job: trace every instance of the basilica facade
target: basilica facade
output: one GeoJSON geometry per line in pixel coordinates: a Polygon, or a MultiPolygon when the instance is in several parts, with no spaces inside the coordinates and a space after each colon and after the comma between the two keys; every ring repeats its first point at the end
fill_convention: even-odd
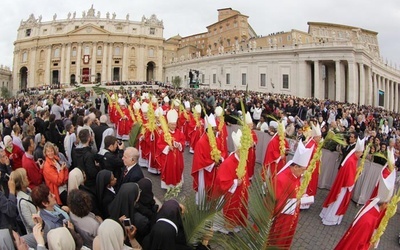
{"type": "Polygon", "coordinates": [[[153,15],[147,19],[144,15],[140,21],[131,21],[128,14],[122,19],[113,14],[107,13],[102,16],[100,12],[95,10],[92,6],[88,11],[84,11],[79,16],[75,13],[69,13],[65,19],[59,19],[55,13],[51,21],[43,21],[40,15],[37,19],[32,13],[27,20],[21,22],[14,48],[13,79],[14,89],[22,89],[44,85],[58,84],[67,85],[74,83],[101,83],[113,81],[153,81],[162,79],[163,39],[163,22],[153,15]]]}
{"type": "Polygon", "coordinates": [[[92,7],[87,11],[83,11],[81,15],[70,13],[63,19],[58,19],[55,13],[52,21],[42,21],[41,15],[37,18],[32,14],[27,20],[21,21],[14,49],[13,78],[13,89],[16,90],[43,85],[62,84],[67,86],[73,83],[102,83],[114,81],[160,81],[168,83],[178,76],[182,79],[182,87],[189,87],[194,82],[210,88],[251,90],[349,102],[364,105],[380,106],[393,111],[399,111],[400,72],[397,67],[382,59],[380,55],[377,32],[357,27],[331,23],[309,22],[307,31],[293,29],[288,31],[278,31],[263,35],[257,34],[248,21],[248,16],[230,8],[218,9],[217,21],[206,27],[204,32],[183,37],[179,35],[166,39],[163,36],[163,22],[153,15],[147,19],[144,15],[140,21],[131,21],[128,14],[123,18],[117,18],[115,13],[102,15],[92,7]]]}

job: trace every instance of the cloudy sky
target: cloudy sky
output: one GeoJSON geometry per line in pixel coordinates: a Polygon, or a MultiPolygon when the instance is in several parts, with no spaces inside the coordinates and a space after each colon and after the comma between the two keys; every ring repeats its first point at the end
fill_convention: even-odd
{"type": "Polygon", "coordinates": [[[103,18],[107,12],[116,13],[116,18],[124,19],[129,12],[131,20],[139,21],[144,14],[148,18],[152,13],[164,21],[164,39],[179,34],[185,36],[196,33],[205,32],[207,26],[217,21],[217,9],[230,7],[239,11],[243,14],[248,15],[250,23],[258,35],[266,35],[270,33],[295,29],[307,31],[307,21],[322,22],[328,22],[359,27],[377,32],[382,56],[400,67],[400,34],[399,30],[400,22],[400,0],[373,1],[357,0],[280,0],[276,1],[256,0],[132,0],[69,0],[65,1],[53,0],[1,0],[0,17],[1,28],[0,45],[0,64],[12,66],[13,46],[21,19],[26,21],[32,12],[36,17],[42,14],[42,21],[50,21],[57,12],[57,19],[66,19],[68,13],[76,11],[77,17],[81,17],[83,11],[87,11],[93,3],[96,12],[100,11],[103,18]]]}

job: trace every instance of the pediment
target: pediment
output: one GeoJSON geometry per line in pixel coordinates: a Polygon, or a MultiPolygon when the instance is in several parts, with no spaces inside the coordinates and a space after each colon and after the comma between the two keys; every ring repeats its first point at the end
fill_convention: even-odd
{"type": "Polygon", "coordinates": [[[110,32],[95,25],[91,24],[86,24],[68,33],[70,35],[96,35],[111,34],[110,32]]]}

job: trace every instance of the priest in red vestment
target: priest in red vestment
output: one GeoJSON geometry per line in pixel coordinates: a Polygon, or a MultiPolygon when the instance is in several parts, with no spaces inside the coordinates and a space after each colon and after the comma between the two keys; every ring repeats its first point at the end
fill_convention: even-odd
{"type": "MultiPolygon", "coordinates": [[[[312,126],[311,136],[309,140],[305,145],[306,148],[313,148],[313,152],[311,157],[310,160],[313,158],[315,153],[316,153],[318,145],[322,137],[321,136],[321,130],[319,124],[315,125],[312,122],[311,126],[312,126]]],[[[316,166],[311,176],[311,179],[307,188],[306,193],[307,195],[312,196],[316,196],[317,189],[318,187],[318,183],[320,168],[320,159],[317,159],[316,164],[316,166]]]]}
{"type": "Polygon", "coordinates": [[[249,152],[247,162],[247,172],[250,180],[252,179],[255,171],[256,155],[256,147],[258,140],[257,136],[253,129],[254,124],[250,114],[251,113],[247,112],[245,117],[245,121],[248,126],[249,126],[251,130],[252,140],[252,144],[250,148],[249,147],[249,152]]]}
{"type": "Polygon", "coordinates": [[[150,151],[151,145],[151,132],[148,128],[148,115],[149,105],[146,101],[141,104],[142,120],[142,130],[139,139],[139,162],[138,162],[141,167],[145,167],[148,168],[149,166],[150,153],[152,152],[150,151]]]}
{"type": "Polygon", "coordinates": [[[218,136],[217,141],[218,147],[221,151],[221,156],[225,159],[229,156],[228,148],[227,136],[228,137],[227,127],[224,121],[224,113],[222,107],[218,106],[215,109],[216,122],[218,131],[218,136]]]}
{"type": "Polygon", "coordinates": [[[117,134],[116,138],[123,140],[128,140],[129,138],[129,134],[133,124],[133,122],[130,116],[129,110],[127,106],[126,102],[124,98],[120,98],[118,101],[119,108],[120,108],[121,112],[117,111],[118,108],[116,106],[116,113],[115,118],[116,122],[117,134]]]}
{"type": "Polygon", "coordinates": [[[346,157],[343,161],[339,170],[337,176],[327,197],[324,202],[322,212],[321,210],[320,216],[324,225],[338,225],[341,223],[343,216],[346,212],[351,198],[355,182],[356,171],[358,162],[358,160],[362,154],[364,149],[364,144],[365,138],[362,140],[358,139],[355,148],[348,153],[346,157]]]}
{"type": "Polygon", "coordinates": [[[151,152],[151,156],[150,158],[148,172],[155,174],[160,174],[161,172],[161,167],[157,158],[157,156],[161,154],[161,150],[158,147],[158,140],[162,133],[162,130],[160,122],[160,116],[163,116],[163,111],[161,107],[159,107],[155,109],[154,113],[156,121],[156,128],[153,132],[152,136],[151,137],[151,146],[150,148],[151,152]]]}
{"type": "Polygon", "coordinates": [[[201,112],[202,110],[201,105],[197,104],[194,109],[193,116],[194,118],[192,122],[195,123],[190,127],[194,127],[194,128],[190,133],[189,131],[190,139],[190,148],[189,152],[193,154],[194,153],[194,149],[198,140],[199,140],[201,136],[204,132],[204,121],[202,117],[201,119],[201,112]]]}
{"type": "Polygon", "coordinates": [[[239,164],[240,156],[240,141],[242,134],[241,130],[239,128],[238,131],[232,133],[232,137],[235,148],[235,152],[231,153],[229,157],[222,162],[217,171],[213,193],[214,196],[224,195],[225,203],[223,207],[223,213],[225,220],[225,226],[217,225],[214,229],[226,234],[233,231],[237,232],[246,225],[245,218],[247,218],[247,206],[245,205],[248,201],[248,192],[249,180],[246,172],[245,176],[241,179],[238,178],[236,171],[239,164]]]}
{"type": "MultiPolygon", "coordinates": [[[[267,177],[274,177],[282,168],[285,165],[286,161],[286,155],[282,156],[281,154],[279,145],[280,141],[279,136],[277,132],[278,127],[278,123],[275,121],[271,121],[269,127],[270,132],[274,134],[267,146],[263,166],[262,176],[265,181],[266,176],[267,177]]],[[[288,150],[289,148],[288,142],[285,139],[285,149],[288,150]]]]}
{"type": "Polygon", "coordinates": [[[371,239],[376,229],[379,225],[381,221],[382,215],[386,210],[387,204],[390,200],[393,194],[395,183],[396,175],[392,174],[386,177],[381,174],[379,180],[378,179],[379,185],[377,196],[362,207],[356,216],[353,222],[335,248],[337,250],[352,250],[354,249],[367,250],[371,248],[371,239]]]}
{"type": "Polygon", "coordinates": [[[296,229],[299,217],[300,205],[302,201],[297,201],[297,192],[300,187],[300,182],[301,176],[305,171],[306,169],[313,150],[312,148],[306,148],[300,140],[292,161],[291,159],[277,174],[273,180],[275,188],[275,195],[276,201],[274,211],[274,220],[270,230],[268,245],[272,247],[276,247],[279,249],[289,249],[291,245],[296,229]]]}
{"type": "MultiPolygon", "coordinates": [[[[192,169],[191,174],[193,178],[193,188],[196,192],[196,203],[201,206],[203,204],[206,197],[209,198],[211,197],[212,188],[216,177],[217,168],[220,162],[216,163],[211,157],[212,150],[207,132],[200,137],[200,138],[196,145],[194,152],[193,158],[192,169]]],[[[211,126],[213,130],[214,135],[217,135],[216,122],[213,113],[205,119],[211,126]]],[[[221,158],[222,163],[223,158],[221,158]]]]}
{"type": "Polygon", "coordinates": [[[173,109],[168,111],[167,115],[168,127],[168,135],[162,133],[158,140],[158,147],[161,152],[158,157],[161,169],[161,188],[166,189],[177,186],[183,183],[183,178],[184,163],[183,154],[185,138],[181,131],[176,129],[176,125],[178,117],[177,111],[173,109]],[[168,142],[168,137],[171,136],[171,146],[168,142]]]}
{"type": "Polygon", "coordinates": [[[165,115],[166,116],[168,111],[170,110],[170,100],[168,96],[164,96],[163,101],[164,101],[162,106],[161,107],[163,111],[163,115],[165,115]]]}

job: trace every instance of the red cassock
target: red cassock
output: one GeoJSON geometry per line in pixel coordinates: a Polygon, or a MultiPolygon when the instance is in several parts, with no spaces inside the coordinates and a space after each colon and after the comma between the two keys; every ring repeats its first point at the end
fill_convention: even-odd
{"type": "Polygon", "coordinates": [[[146,160],[149,160],[149,158],[151,151],[151,143],[152,145],[151,138],[151,132],[147,127],[148,120],[144,119],[143,120],[142,126],[144,127],[142,137],[143,135],[143,139],[139,142],[139,146],[141,150],[141,157],[146,160]]]}
{"type": "Polygon", "coordinates": [[[165,104],[161,106],[162,110],[163,110],[163,113],[165,116],[170,109],[170,106],[165,104]]]}
{"type": "Polygon", "coordinates": [[[193,178],[193,189],[198,193],[199,177],[199,171],[203,170],[205,192],[209,195],[211,195],[212,188],[214,181],[216,173],[216,169],[213,167],[211,171],[207,171],[205,168],[215,163],[211,158],[211,148],[207,134],[205,132],[202,136],[197,143],[196,147],[194,150],[192,169],[191,174],[193,178]]]}
{"type": "Polygon", "coordinates": [[[289,249],[291,245],[296,229],[299,217],[299,205],[297,204],[293,214],[287,214],[283,213],[286,204],[288,199],[292,199],[296,198],[297,191],[300,186],[300,178],[294,176],[289,166],[275,177],[275,191],[276,203],[274,211],[275,218],[272,225],[270,232],[269,241],[270,246],[278,247],[280,249],[289,249]]]}
{"type": "Polygon", "coordinates": [[[248,154],[247,165],[247,172],[250,179],[253,177],[255,169],[256,155],[256,144],[258,143],[258,139],[256,134],[253,129],[252,131],[251,129],[253,144],[253,146],[249,148],[248,154]]]}
{"type": "Polygon", "coordinates": [[[218,130],[217,144],[219,149],[221,150],[221,154],[224,159],[226,159],[228,156],[229,155],[228,150],[227,135],[228,137],[227,127],[225,123],[223,125],[221,129],[222,130],[219,130],[219,126],[220,122],[218,118],[216,121],[216,123],[218,130]]]}
{"type": "Polygon", "coordinates": [[[229,157],[222,162],[217,171],[214,189],[215,194],[224,195],[226,201],[223,208],[223,212],[225,219],[231,223],[233,227],[238,226],[245,226],[246,224],[244,218],[247,218],[247,214],[248,214],[246,206],[244,204],[248,204],[248,193],[249,179],[247,173],[244,177],[240,186],[237,186],[233,193],[229,192],[234,184],[234,180],[238,178],[236,172],[239,162],[239,160],[234,152],[229,157]]]}
{"type": "MultiPolygon", "coordinates": [[[[269,169],[269,171],[271,175],[271,177],[274,177],[283,167],[286,163],[286,156],[281,156],[280,151],[279,144],[280,140],[279,139],[279,135],[276,133],[271,139],[267,147],[264,161],[263,166],[262,177],[265,181],[266,174],[269,169]]],[[[285,148],[288,149],[289,147],[288,143],[285,139],[285,148]]]]}
{"type": "Polygon", "coordinates": [[[185,137],[186,142],[189,142],[190,141],[190,137],[189,132],[191,132],[194,128],[189,125],[191,120],[193,120],[194,119],[192,114],[191,112],[187,112],[188,119],[186,120],[185,121],[183,129],[185,137]]]}
{"type": "Polygon", "coordinates": [[[131,129],[133,125],[133,122],[130,116],[130,114],[128,108],[121,108],[122,113],[124,114],[126,118],[124,120],[118,112],[116,112],[117,130],[117,137],[119,138],[123,137],[123,139],[127,139],[129,135],[131,129]]]}
{"type": "MultiPolygon", "coordinates": [[[[306,194],[310,196],[315,196],[317,191],[318,185],[319,174],[320,164],[320,160],[317,160],[316,162],[316,166],[311,176],[311,179],[307,188],[306,194]]],[[[310,148],[314,147],[310,160],[308,164],[309,165],[317,150],[317,148],[318,144],[316,142],[312,137],[305,146],[306,148],[310,148]]]]}
{"type": "Polygon", "coordinates": [[[370,241],[375,229],[377,225],[380,214],[376,206],[371,208],[371,209],[361,216],[355,224],[350,226],[335,248],[337,250],[366,250],[370,249],[370,241]]]}
{"type": "Polygon", "coordinates": [[[156,159],[156,156],[160,154],[161,152],[158,148],[157,146],[158,140],[162,132],[162,130],[158,125],[157,127],[153,133],[152,136],[153,137],[150,146],[151,157],[150,161],[149,165],[150,163],[151,168],[153,168],[159,171],[161,171],[161,167],[156,159]]]}
{"type": "Polygon", "coordinates": [[[351,154],[348,158],[340,168],[338,172],[337,176],[327,197],[323,205],[323,209],[320,215],[324,222],[325,220],[332,225],[340,224],[341,220],[334,217],[337,216],[343,216],[347,210],[354,188],[352,188],[354,186],[358,159],[355,153],[349,153],[351,154]],[[351,191],[348,189],[351,187],[351,191]]]}
{"type": "Polygon", "coordinates": [[[116,115],[115,111],[116,112],[115,108],[115,104],[111,103],[108,107],[108,114],[109,112],[110,121],[111,123],[116,124],[116,116],[115,113],[116,115]]]}
{"type": "Polygon", "coordinates": [[[166,185],[171,185],[175,186],[179,184],[182,180],[182,175],[184,168],[183,152],[185,139],[183,134],[180,130],[175,130],[175,132],[171,132],[172,140],[181,144],[181,151],[177,148],[170,149],[167,154],[163,152],[168,145],[164,138],[164,133],[162,133],[158,139],[157,146],[160,152],[157,159],[160,165],[161,169],[161,181],[165,182],[166,185]]]}
{"type": "Polygon", "coordinates": [[[186,120],[185,115],[183,111],[178,111],[179,117],[178,115],[177,125],[176,129],[178,129],[182,131],[184,134],[184,127],[186,124],[186,120]]]}
{"type": "Polygon", "coordinates": [[[197,142],[203,134],[204,132],[204,119],[199,117],[199,126],[196,126],[196,122],[193,118],[194,126],[194,127],[193,131],[189,132],[190,142],[190,146],[193,150],[195,147],[197,142]]]}

